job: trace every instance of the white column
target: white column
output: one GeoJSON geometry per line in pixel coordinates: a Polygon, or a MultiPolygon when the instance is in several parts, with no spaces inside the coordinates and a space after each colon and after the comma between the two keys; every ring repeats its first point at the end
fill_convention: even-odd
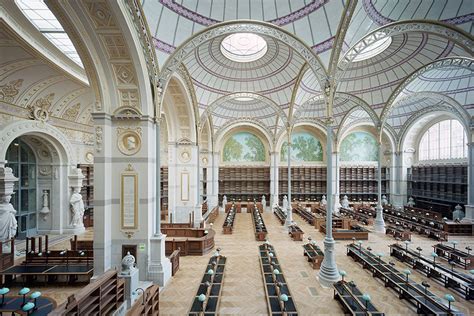
{"type": "Polygon", "coordinates": [[[200,155],[199,146],[200,145],[196,144],[196,157],[197,155],[196,166],[197,170],[196,175],[196,204],[194,210],[194,223],[195,227],[198,227],[203,219],[202,214],[201,188],[201,174],[200,159],[200,155]]]}
{"type": "Polygon", "coordinates": [[[290,225],[293,220],[292,215],[292,207],[291,186],[291,133],[289,129],[288,132],[288,143],[287,150],[288,156],[287,155],[288,170],[288,200],[287,215],[285,223],[286,226],[290,225]]]}
{"type": "Polygon", "coordinates": [[[320,284],[326,287],[332,286],[333,283],[339,280],[339,275],[335,257],[334,248],[335,242],[332,235],[332,213],[330,209],[333,199],[333,189],[332,185],[333,179],[333,171],[332,164],[333,166],[332,153],[332,136],[333,130],[331,121],[328,121],[326,126],[327,140],[326,157],[327,155],[327,196],[326,219],[326,235],[324,241],[324,256],[319,275],[320,284]]]}
{"type": "Polygon", "coordinates": [[[17,222],[15,217],[16,211],[10,202],[12,193],[14,192],[14,183],[19,180],[14,176],[11,168],[5,167],[6,161],[0,161],[0,241],[4,241],[9,239],[15,237],[17,230],[17,222]]]}
{"type": "Polygon", "coordinates": [[[215,206],[219,205],[219,168],[220,157],[218,152],[213,152],[212,155],[212,192],[215,206]]]}
{"type": "Polygon", "coordinates": [[[94,130],[96,134],[96,138],[94,162],[94,277],[99,277],[112,267],[112,224],[112,189],[113,185],[112,178],[113,170],[111,161],[112,155],[112,144],[115,144],[112,139],[112,130],[110,117],[104,113],[93,113],[94,123],[94,130]]]}
{"type": "Polygon", "coordinates": [[[155,187],[155,206],[154,227],[153,234],[150,238],[150,258],[148,264],[148,279],[161,286],[163,286],[168,282],[171,277],[171,263],[165,254],[165,243],[166,235],[161,233],[161,178],[160,139],[161,141],[159,120],[157,120],[155,126],[155,175],[154,179],[155,187]]]}
{"type": "Polygon", "coordinates": [[[332,155],[333,167],[333,181],[332,181],[334,196],[334,204],[332,209],[332,213],[339,214],[339,209],[341,208],[340,199],[340,188],[339,181],[340,183],[339,171],[340,167],[339,160],[339,154],[337,151],[333,151],[332,155]]]}
{"type": "Polygon", "coordinates": [[[376,208],[376,218],[374,222],[374,229],[376,233],[381,233],[385,234],[385,223],[383,217],[383,209],[381,199],[382,201],[382,166],[383,148],[381,143],[379,141],[378,148],[378,156],[377,173],[378,195],[378,202],[376,208]]]}
{"type": "Polygon", "coordinates": [[[403,172],[403,153],[397,150],[394,154],[394,181],[391,183],[394,183],[394,188],[393,190],[394,194],[392,198],[391,197],[392,203],[395,207],[403,207],[406,200],[406,181],[405,184],[405,192],[402,192],[403,172]]]}
{"type": "Polygon", "coordinates": [[[273,210],[273,205],[279,203],[279,167],[278,169],[279,163],[279,153],[277,152],[271,152],[270,155],[270,164],[271,162],[270,169],[270,195],[271,193],[270,200],[270,206],[273,210]]]}
{"type": "Polygon", "coordinates": [[[465,218],[462,220],[465,222],[474,222],[474,142],[468,143],[468,184],[467,201],[467,205],[465,205],[465,218]]]}

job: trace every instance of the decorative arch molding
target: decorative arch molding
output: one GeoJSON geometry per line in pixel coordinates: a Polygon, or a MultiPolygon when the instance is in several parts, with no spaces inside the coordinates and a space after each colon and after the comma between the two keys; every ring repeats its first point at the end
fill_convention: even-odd
{"type": "Polygon", "coordinates": [[[415,80],[424,73],[430,70],[434,69],[438,69],[448,67],[460,67],[468,69],[474,71],[474,59],[470,58],[462,57],[451,57],[434,61],[420,68],[414,72],[401,82],[397,88],[393,91],[391,95],[387,101],[386,105],[383,109],[380,119],[382,125],[385,123],[392,109],[395,105],[397,101],[397,98],[409,84],[415,80]]]}
{"type": "Polygon", "coordinates": [[[365,122],[370,124],[374,124],[372,125],[377,128],[378,126],[377,122],[374,122],[373,120],[364,108],[360,108],[362,107],[359,105],[357,105],[353,107],[345,114],[338,127],[338,130],[336,134],[336,139],[340,139],[339,138],[347,129],[348,127],[350,130],[352,124],[354,123],[365,122]],[[352,121],[350,125],[345,125],[346,122],[349,118],[352,113],[361,109],[369,115],[369,117],[359,118],[353,121],[352,121]]]}
{"type": "Polygon", "coordinates": [[[233,99],[241,97],[245,97],[252,98],[258,100],[272,108],[278,115],[278,119],[282,118],[285,125],[288,124],[288,119],[286,115],[282,109],[271,99],[256,93],[248,92],[239,92],[235,93],[229,94],[219,98],[210,104],[206,109],[201,116],[200,125],[202,126],[208,119],[208,117],[212,117],[212,114],[217,107],[224,103],[233,99]]]}
{"type": "MultiPolygon", "coordinates": [[[[379,117],[376,113],[368,103],[362,99],[358,97],[348,93],[337,92],[335,95],[335,98],[340,97],[353,102],[357,105],[355,106],[349,110],[349,112],[353,111],[355,107],[360,107],[367,113],[374,124],[375,125],[379,125],[380,123],[379,117]]],[[[348,114],[346,114],[340,125],[344,122],[347,115],[348,114]]]]}
{"type": "Polygon", "coordinates": [[[41,135],[46,135],[46,138],[63,150],[65,157],[61,157],[67,161],[61,161],[62,164],[66,164],[71,166],[75,166],[75,161],[72,147],[66,136],[60,131],[52,125],[42,122],[34,120],[22,120],[20,121],[12,122],[3,128],[0,134],[0,159],[5,160],[7,148],[13,140],[24,135],[32,134],[41,135]]]}
{"type": "Polygon", "coordinates": [[[300,90],[301,83],[306,72],[307,70],[308,72],[309,67],[307,63],[304,63],[299,72],[296,78],[296,80],[290,101],[290,106],[289,108],[288,121],[292,122],[294,113],[295,100],[299,90],[300,90]]]}
{"type": "Polygon", "coordinates": [[[344,55],[338,63],[337,72],[335,78],[339,80],[358,54],[361,51],[376,41],[389,37],[410,32],[422,32],[435,35],[440,36],[459,45],[468,52],[472,53],[474,46],[474,40],[472,36],[460,29],[450,25],[434,21],[413,20],[409,21],[401,21],[392,23],[379,28],[371,32],[351,47],[344,55]]]}
{"type": "Polygon", "coordinates": [[[274,142],[275,138],[269,129],[263,124],[257,120],[250,118],[237,118],[239,119],[230,120],[217,131],[214,137],[215,141],[215,148],[221,150],[224,145],[223,141],[227,135],[231,134],[235,129],[249,127],[257,130],[266,138],[265,140],[269,147],[270,153],[274,147],[274,142]]]}
{"type": "Polygon", "coordinates": [[[315,104],[316,103],[323,101],[325,105],[325,96],[322,94],[320,94],[309,99],[302,104],[298,109],[293,116],[292,121],[293,119],[292,123],[294,124],[294,122],[300,119],[301,114],[302,110],[306,108],[307,106],[311,106],[315,104]]]}
{"type": "Polygon", "coordinates": [[[178,74],[184,84],[185,89],[189,96],[192,109],[194,116],[194,123],[196,126],[196,135],[199,135],[200,127],[200,125],[198,121],[199,117],[199,113],[198,102],[196,96],[196,90],[194,89],[193,80],[186,67],[184,64],[180,64],[178,68],[178,74]]]}
{"type": "Polygon", "coordinates": [[[459,120],[463,126],[467,135],[469,136],[470,128],[469,121],[466,122],[463,116],[454,108],[452,104],[447,103],[447,104],[428,107],[418,112],[407,120],[400,131],[397,138],[397,151],[402,151],[405,140],[411,129],[420,119],[429,114],[435,112],[444,112],[450,116],[454,118],[459,120]]]}
{"type": "Polygon", "coordinates": [[[22,90],[24,91],[18,94],[16,98],[18,105],[22,107],[25,107],[29,104],[36,98],[41,95],[43,91],[56,84],[69,81],[66,77],[62,75],[54,75],[44,78],[42,78],[26,87],[22,90]]]}
{"type": "MultiPolygon", "coordinates": [[[[178,47],[167,60],[163,66],[158,79],[158,83],[163,92],[165,91],[172,74],[178,70],[179,66],[197,47],[213,38],[224,35],[243,32],[255,33],[261,35],[268,36],[285,43],[293,48],[297,52],[298,52],[315,74],[322,87],[327,80],[327,71],[317,55],[303,42],[292,34],[285,30],[269,23],[259,21],[247,20],[238,20],[219,23],[209,27],[199,32],[178,47]]],[[[161,97],[159,106],[161,109],[162,101],[161,97]]]]}

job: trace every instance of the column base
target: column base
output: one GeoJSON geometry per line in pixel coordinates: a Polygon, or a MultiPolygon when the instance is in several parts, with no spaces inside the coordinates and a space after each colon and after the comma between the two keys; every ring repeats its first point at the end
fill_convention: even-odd
{"type": "Polygon", "coordinates": [[[148,280],[154,282],[152,283],[157,284],[161,287],[164,287],[171,277],[171,263],[169,259],[165,256],[165,241],[166,235],[162,234],[150,238],[150,260],[148,264],[147,275],[148,273],[148,280]]]}
{"type": "Polygon", "coordinates": [[[377,205],[376,208],[376,218],[374,222],[374,230],[376,233],[385,234],[385,223],[383,217],[383,209],[381,205],[377,205]]]}
{"type": "Polygon", "coordinates": [[[193,208],[194,210],[194,227],[200,227],[201,222],[203,221],[202,210],[202,205],[197,205],[193,208]]]}
{"type": "Polygon", "coordinates": [[[320,268],[319,277],[319,281],[322,287],[331,287],[335,282],[339,281],[340,277],[335,258],[334,247],[335,244],[334,239],[328,239],[327,236],[324,240],[324,258],[320,268]]]}
{"type": "Polygon", "coordinates": [[[465,205],[465,217],[460,221],[463,223],[474,223],[474,205],[465,205]]]}

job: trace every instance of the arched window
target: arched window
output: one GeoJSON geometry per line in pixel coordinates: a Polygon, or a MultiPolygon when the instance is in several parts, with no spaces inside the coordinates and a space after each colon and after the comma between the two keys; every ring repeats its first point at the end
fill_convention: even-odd
{"type": "Polygon", "coordinates": [[[467,138],[462,125],[458,120],[445,120],[431,126],[422,136],[419,147],[419,160],[437,160],[446,159],[467,158],[467,138]]]}

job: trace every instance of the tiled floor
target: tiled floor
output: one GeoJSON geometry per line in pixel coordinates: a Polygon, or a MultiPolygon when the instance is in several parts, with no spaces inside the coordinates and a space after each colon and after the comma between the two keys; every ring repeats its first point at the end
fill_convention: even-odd
{"type": "MultiPolygon", "coordinates": [[[[220,315],[267,315],[262,277],[260,272],[257,249],[260,242],[255,241],[250,213],[237,214],[233,235],[225,235],[220,232],[224,218],[223,213],[218,217],[214,226],[217,233],[215,238],[216,246],[222,248],[222,254],[228,258],[220,307],[220,315]]],[[[339,303],[333,299],[333,289],[321,287],[317,279],[318,270],[313,270],[305,259],[301,245],[306,241],[296,242],[291,239],[272,213],[267,211],[263,215],[269,234],[269,240],[274,246],[300,315],[343,315],[339,303]]],[[[182,257],[179,271],[162,291],[160,295],[160,315],[185,315],[190,306],[211,253],[202,257],[182,257]]],[[[384,287],[382,283],[372,277],[370,273],[346,255],[345,242],[336,242],[336,260],[339,268],[347,272],[346,280],[353,280],[363,292],[369,293],[375,306],[388,315],[414,315],[417,311],[408,303],[399,299],[394,291],[384,287]]],[[[468,316],[474,309],[474,304],[468,302],[452,291],[414,271],[410,277],[417,281],[428,280],[434,293],[441,297],[446,293],[452,293],[456,299],[454,306],[468,316]]],[[[388,245],[395,241],[391,238],[371,233],[365,245],[369,245],[377,252],[384,252],[388,257],[389,253],[388,245]]],[[[306,234],[304,238],[311,235],[321,247],[324,236],[301,219],[297,214],[294,218],[306,234]]],[[[414,235],[411,247],[415,248],[421,246],[426,254],[432,253],[431,245],[436,241],[414,235]]],[[[469,243],[474,243],[473,238],[458,237],[459,247],[463,248],[469,243]]],[[[392,259],[401,268],[407,267],[392,259]]]]}

